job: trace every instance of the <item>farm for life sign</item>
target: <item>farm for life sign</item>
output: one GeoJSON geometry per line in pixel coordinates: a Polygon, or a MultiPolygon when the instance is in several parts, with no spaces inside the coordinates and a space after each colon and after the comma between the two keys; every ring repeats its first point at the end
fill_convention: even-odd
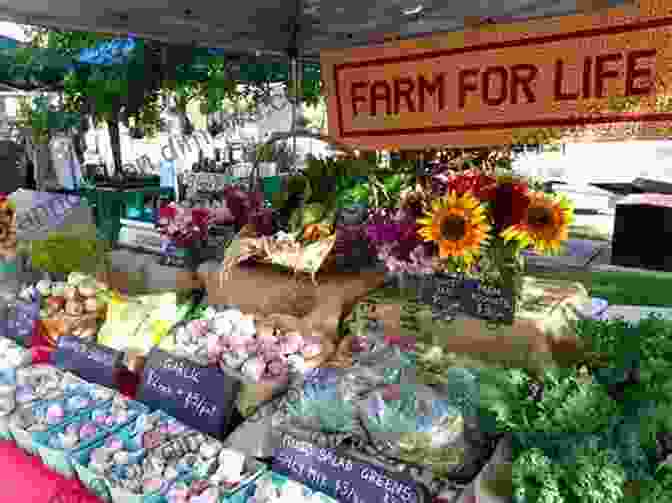
{"type": "MultiPolygon", "coordinates": [[[[473,146],[511,143],[512,139],[536,129],[635,121],[633,114],[607,111],[610,97],[640,97],[655,94],[655,78],[672,75],[672,16],[662,1],[644,0],[639,5],[609,9],[595,14],[573,15],[500,25],[369,47],[321,53],[322,71],[328,91],[329,131],[341,142],[366,149],[423,149],[429,146],[473,146]]],[[[672,120],[672,113],[637,113],[636,121],[659,123],[672,120]]]]}

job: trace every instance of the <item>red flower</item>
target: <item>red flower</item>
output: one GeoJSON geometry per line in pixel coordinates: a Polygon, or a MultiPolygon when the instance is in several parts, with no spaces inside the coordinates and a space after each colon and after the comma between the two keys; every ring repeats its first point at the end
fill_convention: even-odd
{"type": "Polygon", "coordinates": [[[492,195],[492,190],[496,184],[496,179],[492,177],[479,173],[469,172],[449,176],[447,187],[447,192],[455,192],[460,196],[468,192],[472,193],[475,197],[481,201],[488,201],[492,195]]]}
{"type": "Polygon", "coordinates": [[[511,226],[521,223],[525,217],[527,209],[529,205],[528,188],[527,184],[514,181],[501,182],[493,189],[489,199],[492,204],[495,228],[498,233],[511,226]]]}
{"type": "Polygon", "coordinates": [[[205,208],[194,208],[191,214],[194,225],[202,229],[207,227],[209,222],[211,218],[211,214],[209,210],[205,208]]]}
{"type": "Polygon", "coordinates": [[[161,219],[165,219],[169,221],[175,219],[177,212],[177,211],[176,207],[172,204],[170,204],[159,209],[159,218],[161,219]]]}

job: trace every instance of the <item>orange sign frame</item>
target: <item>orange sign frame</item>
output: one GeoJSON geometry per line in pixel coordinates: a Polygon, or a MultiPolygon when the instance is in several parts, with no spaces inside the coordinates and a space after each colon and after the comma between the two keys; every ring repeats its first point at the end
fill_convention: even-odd
{"type": "Polygon", "coordinates": [[[535,20],[438,35],[431,37],[339,51],[326,51],[321,54],[322,71],[328,98],[329,134],[338,141],[364,149],[422,149],[434,146],[478,146],[510,143],[517,136],[538,129],[638,121],[655,123],[672,121],[672,113],[649,110],[634,114],[609,111],[608,104],[612,97],[646,97],[656,94],[661,76],[672,75],[672,17],[665,0],[650,0],[639,5],[615,8],[596,13],[535,20]]]}

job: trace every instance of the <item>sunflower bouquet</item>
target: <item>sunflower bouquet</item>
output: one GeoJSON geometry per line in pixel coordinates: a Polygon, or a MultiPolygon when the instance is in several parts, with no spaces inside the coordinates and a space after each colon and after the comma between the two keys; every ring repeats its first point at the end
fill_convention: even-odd
{"type": "Polygon", "coordinates": [[[532,190],[526,178],[509,174],[485,174],[471,169],[457,174],[445,175],[441,182],[416,186],[404,191],[398,209],[380,211],[371,215],[368,222],[369,238],[375,245],[379,256],[390,271],[417,274],[437,272],[457,272],[515,289],[524,267],[522,251],[530,249],[543,254],[557,254],[568,237],[568,229],[573,220],[573,207],[565,197],[532,190]]]}

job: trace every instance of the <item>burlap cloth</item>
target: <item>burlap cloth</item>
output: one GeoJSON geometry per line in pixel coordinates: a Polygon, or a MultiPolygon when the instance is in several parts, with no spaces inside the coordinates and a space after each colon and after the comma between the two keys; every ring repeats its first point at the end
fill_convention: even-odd
{"type": "Polygon", "coordinates": [[[591,300],[581,284],[552,280],[540,280],[526,276],[522,292],[522,300],[517,307],[516,318],[512,325],[496,325],[464,315],[452,321],[432,321],[431,306],[419,303],[416,298],[405,297],[397,288],[383,288],[372,292],[356,306],[350,320],[353,327],[364,320],[378,320],[383,322],[385,337],[400,337],[415,344],[418,361],[418,371],[424,381],[437,385],[441,380],[434,379],[445,367],[458,365],[471,366],[485,362],[539,369],[554,363],[567,365],[581,359],[582,355],[580,344],[573,327],[578,318],[577,309],[591,300]]]}
{"type": "Polygon", "coordinates": [[[232,268],[225,280],[219,271],[208,273],[198,273],[207,290],[209,304],[228,304],[236,306],[243,312],[258,315],[292,315],[300,320],[302,333],[321,332],[333,342],[337,342],[339,321],[346,314],[370,291],[384,285],[384,274],[379,272],[344,273],[330,272],[321,272],[316,285],[309,277],[300,274],[296,275],[268,264],[255,264],[251,265],[238,265],[232,268]]]}

